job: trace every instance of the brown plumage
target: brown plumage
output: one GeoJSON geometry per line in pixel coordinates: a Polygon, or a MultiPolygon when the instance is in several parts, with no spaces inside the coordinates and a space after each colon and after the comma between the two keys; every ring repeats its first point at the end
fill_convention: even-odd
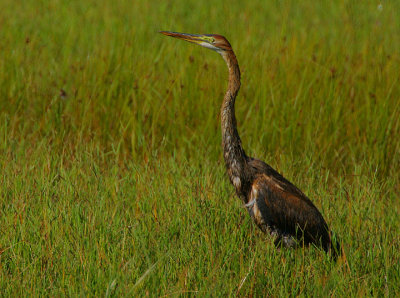
{"type": "Polygon", "coordinates": [[[224,36],[212,34],[200,35],[162,31],[163,34],[195,43],[216,51],[221,55],[227,64],[229,71],[229,81],[228,88],[221,106],[221,121],[223,154],[229,179],[235,188],[237,196],[242,200],[252,219],[262,231],[275,237],[275,245],[280,246],[293,247],[312,244],[322,247],[326,252],[331,252],[335,259],[340,251],[339,244],[333,244],[328,226],[321,214],[308,197],[276,171],[264,162],[247,156],[243,150],[237,128],[235,113],[235,100],[240,87],[240,69],[235,55],[230,44],[224,36]]]}

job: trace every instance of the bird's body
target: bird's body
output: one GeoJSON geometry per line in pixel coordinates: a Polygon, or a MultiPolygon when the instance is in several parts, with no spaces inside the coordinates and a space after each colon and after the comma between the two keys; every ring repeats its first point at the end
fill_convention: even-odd
{"type": "Polygon", "coordinates": [[[326,251],[332,251],[335,257],[338,250],[336,245],[332,245],[329,229],[321,214],[311,201],[300,190],[267,164],[259,160],[247,156],[243,149],[237,129],[235,114],[235,100],[240,87],[240,69],[235,55],[229,42],[223,36],[211,34],[207,35],[196,35],[172,32],[160,32],[166,35],[192,42],[217,51],[224,58],[229,70],[229,81],[228,88],[221,106],[221,123],[223,151],[227,172],[231,182],[235,188],[237,195],[243,202],[255,224],[264,232],[275,237],[275,244],[289,247],[312,244],[322,247],[326,251]]]}

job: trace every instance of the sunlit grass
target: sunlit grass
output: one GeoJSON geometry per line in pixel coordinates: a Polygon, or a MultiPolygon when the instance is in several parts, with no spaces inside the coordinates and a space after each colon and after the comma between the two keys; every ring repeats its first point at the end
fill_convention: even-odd
{"type": "Polygon", "coordinates": [[[119,1],[1,1],[0,16],[0,287],[2,295],[87,295],[91,296],[178,295],[218,296],[222,295],[395,296],[399,294],[400,268],[399,198],[400,194],[400,83],[400,7],[397,2],[355,1],[291,1],[242,3],[203,1],[119,1]],[[343,244],[346,257],[334,264],[320,250],[275,250],[271,240],[254,227],[226,177],[220,146],[219,107],[226,85],[227,70],[222,59],[211,51],[157,34],[161,29],[195,33],[218,33],[227,36],[235,50],[242,70],[242,84],[236,109],[240,133],[247,153],[270,163],[311,197],[343,244]]]}

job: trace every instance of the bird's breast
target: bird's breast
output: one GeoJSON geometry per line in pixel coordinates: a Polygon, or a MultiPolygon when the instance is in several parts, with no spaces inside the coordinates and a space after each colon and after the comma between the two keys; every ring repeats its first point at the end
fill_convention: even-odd
{"type": "Polygon", "coordinates": [[[262,227],[265,226],[265,225],[267,221],[265,217],[266,214],[262,214],[266,212],[265,211],[263,212],[262,208],[260,208],[262,204],[261,200],[258,198],[256,189],[253,189],[251,192],[249,201],[245,205],[251,217],[258,226],[264,230],[262,227]]]}

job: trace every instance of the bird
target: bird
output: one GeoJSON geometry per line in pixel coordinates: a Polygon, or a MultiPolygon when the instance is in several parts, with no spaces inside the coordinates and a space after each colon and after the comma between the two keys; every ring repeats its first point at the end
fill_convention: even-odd
{"type": "Polygon", "coordinates": [[[243,203],[254,223],[265,233],[270,235],[274,241],[274,245],[278,248],[284,247],[291,248],[303,247],[312,245],[321,248],[336,260],[341,250],[339,241],[334,241],[327,224],[322,215],[309,198],[298,188],[269,165],[262,161],[246,155],[237,128],[237,123],[235,115],[235,101],[241,85],[241,76],[238,61],[230,43],[224,36],[216,34],[193,34],[165,31],[159,31],[164,35],[190,42],[215,51],[220,54],[225,61],[229,71],[228,87],[222,102],[220,111],[223,155],[228,176],[231,183],[235,187],[236,194],[243,203]]]}

